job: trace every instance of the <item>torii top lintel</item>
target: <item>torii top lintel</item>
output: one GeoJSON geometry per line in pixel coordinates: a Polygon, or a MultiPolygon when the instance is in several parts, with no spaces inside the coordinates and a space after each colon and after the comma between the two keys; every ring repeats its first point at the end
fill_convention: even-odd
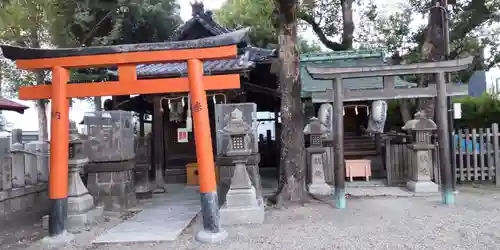
{"type": "MultiPolygon", "coordinates": [[[[213,60],[237,57],[237,45],[248,43],[248,34],[250,29],[246,28],[229,33],[207,38],[183,41],[141,44],[80,48],[58,49],[35,49],[4,45],[0,45],[5,57],[15,61],[18,68],[29,70],[52,69],[56,67],[67,68],[85,68],[90,67],[117,66],[119,74],[119,81],[100,83],[67,84],[67,97],[80,97],[160,93],[183,92],[189,91],[189,83],[187,78],[178,78],[137,80],[136,64],[145,64],[184,61],[192,59],[205,60],[213,60]]],[[[204,76],[204,86],[205,90],[240,88],[239,75],[204,76]]],[[[51,97],[51,86],[47,85],[20,87],[19,98],[26,100],[45,99],[51,97]]]]}

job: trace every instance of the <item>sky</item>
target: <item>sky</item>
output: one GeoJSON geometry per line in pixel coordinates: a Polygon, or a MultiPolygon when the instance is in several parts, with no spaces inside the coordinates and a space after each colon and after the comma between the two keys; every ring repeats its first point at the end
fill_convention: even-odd
{"type": "MultiPolygon", "coordinates": [[[[3,113],[8,122],[12,124],[12,128],[20,128],[26,131],[38,131],[37,113],[32,101],[19,101],[30,107],[23,116],[14,112],[5,112],[3,113]]],[[[78,100],[73,103],[73,106],[70,111],[70,119],[78,122],[82,120],[85,112],[91,111],[93,109],[91,104],[86,101],[80,101],[78,100]]],[[[405,0],[376,0],[379,5],[379,10],[384,13],[387,13],[397,9],[397,3],[405,0]]],[[[190,3],[195,0],[178,0],[180,7],[180,13],[183,20],[185,21],[191,19],[191,7],[190,3]]],[[[204,5],[206,10],[214,10],[220,8],[225,1],[226,0],[203,0],[204,5]]],[[[309,30],[305,30],[303,34],[305,38],[311,41],[317,40],[317,39],[313,32],[309,30]]],[[[489,79],[494,79],[500,77],[500,69],[492,69],[488,76],[489,79]]],[[[265,130],[273,126],[265,125],[260,125],[258,130],[265,130]]],[[[424,20],[416,20],[414,24],[416,25],[426,21],[424,20]]],[[[50,105],[47,110],[50,111],[50,105]]],[[[51,119],[49,115],[47,119],[51,119]]]]}

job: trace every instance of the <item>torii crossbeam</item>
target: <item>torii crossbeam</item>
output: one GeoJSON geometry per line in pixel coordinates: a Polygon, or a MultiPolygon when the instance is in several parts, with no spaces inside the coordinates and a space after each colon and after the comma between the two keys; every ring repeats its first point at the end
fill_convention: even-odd
{"type": "Polygon", "coordinates": [[[19,92],[19,97],[24,100],[51,99],[52,103],[51,114],[51,137],[49,191],[52,206],[49,217],[49,236],[58,236],[65,231],[64,226],[68,193],[68,145],[69,107],[68,98],[98,96],[190,92],[193,114],[196,149],[199,172],[201,200],[204,230],[198,233],[197,238],[203,237],[222,240],[228,234],[220,227],[212,146],[206,96],[206,90],[240,88],[240,78],[238,74],[213,76],[204,76],[202,60],[211,60],[233,58],[237,55],[237,44],[247,41],[249,29],[244,29],[214,37],[188,41],[97,47],[66,49],[33,49],[2,45],[2,50],[5,57],[15,61],[18,68],[28,70],[52,70],[52,85],[22,87],[19,92]],[[152,79],[142,80],[137,78],[136,64],[188,61],[188,78],[152,79]],[[74,68],[105,67],[115,65],[118,69],[118,81],[110,82],[69,84],[69,69],[74,68]]]}

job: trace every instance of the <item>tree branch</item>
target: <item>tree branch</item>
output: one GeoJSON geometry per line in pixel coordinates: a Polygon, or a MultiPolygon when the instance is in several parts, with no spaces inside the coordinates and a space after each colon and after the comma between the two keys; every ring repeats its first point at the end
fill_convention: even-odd
{"type": "Polygon", "coordinates": [[[302,11],[299,11],[298,16],[299,18],[309,24],[318,37],[321,42],[328,48],[335,51],[344,50],[348,49],[349,47],[345,45],[347,44],[335,42],[328,39],[318,23],[316,22],[312,16],[302,11]]]}
{"type": "Polygon", "coordinates": [[[475,0],[470,2],[467,6],[465,6],[459,19],[460,21],[454,28],[450,33],[450,41],[454,41],[464,37],[473,30],[487,21],[494,17],[494,13],[489,9],[487,8],[485,0],[475,0]]]}

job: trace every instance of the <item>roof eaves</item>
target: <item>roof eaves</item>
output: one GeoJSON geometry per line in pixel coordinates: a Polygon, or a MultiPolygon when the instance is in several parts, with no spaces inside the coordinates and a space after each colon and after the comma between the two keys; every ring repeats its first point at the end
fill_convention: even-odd
{"type": "Polygon", "coordinates": [[[310,53],[300,54],[300,62],[318,62],[323,61],[344,60],[352,59],[373,58],[383,58],[383,51],[377,50],[363,50],[357,51],[352,50],[348,51],[325,52],[319,53],[310,53]]]}

